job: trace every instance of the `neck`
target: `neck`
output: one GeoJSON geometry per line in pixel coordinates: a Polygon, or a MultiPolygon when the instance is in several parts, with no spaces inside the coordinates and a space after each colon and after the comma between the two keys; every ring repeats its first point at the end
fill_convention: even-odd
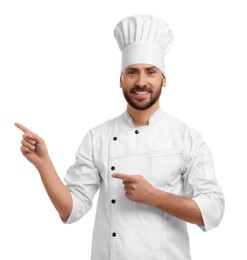
{"type": "Polygon", "coordinates": [[[134,123],[135,127],[139,127],[144,126],[149,124],[149,120],[152,115],[159,109],[159,102],[156,102],[153,106],[145,110],[139,110],[135,109],[132,107],[128,105],[127,107],[127,111],[131,117],[134,123]]]}

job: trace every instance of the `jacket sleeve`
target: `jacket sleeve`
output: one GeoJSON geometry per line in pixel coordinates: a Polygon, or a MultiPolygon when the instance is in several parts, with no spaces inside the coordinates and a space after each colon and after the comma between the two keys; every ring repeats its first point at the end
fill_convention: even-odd
{"type": "Polygon", "coordinates": [[[210,152],[208,147],[203,140],[201,136],[197,133],[193,132],[189,139],[190,139],[189,149],[185,163],[184,173],[183,177],[184,181],[185,192],[186,196],[192,198],[197,204],[200,209],[204,222],[204,226],[199,226],[203,231],[207,231],[219,225],[223,217],[224,209],[225,206],[223,192],[216,179],[213,160],[210,152]]]}
{"type": "Polygon", "coordinates": [[[100,177],[97,169],[94,163],[93,156],[93,140],[92,133],[88,131],[88,133],[83,140],[76,154],[75,162],[68,170],[64,180],[72,195],[73,205],[71,213],[68,219],[65,223],[69,224],[74,222],[78,220],[88,212],[92,205],[93,198],[97,191],[99,187],[100,183],[100,177]]]}

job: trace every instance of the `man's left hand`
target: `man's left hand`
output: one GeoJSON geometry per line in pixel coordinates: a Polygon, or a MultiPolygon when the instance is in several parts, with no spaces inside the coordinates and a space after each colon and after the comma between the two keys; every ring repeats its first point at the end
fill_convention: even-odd
{"type": "Polygon", "coordinates": [[[126,197],[133,201],[146,204],[151,204],[152,199],[152,195],[153,195],[156,189],[156,188],[147,181],[143,176],[139,175],[131,175],[119,173],[112,174],[113,179],[114,178],[121,179],[124,186],[125,193],[126,197]]]}

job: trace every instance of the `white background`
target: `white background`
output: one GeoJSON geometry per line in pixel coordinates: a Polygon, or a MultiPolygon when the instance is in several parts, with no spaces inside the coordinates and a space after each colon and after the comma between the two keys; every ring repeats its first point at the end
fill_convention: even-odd
{"type": "Polygon", "coordinates": [[[82,1],[67,1],[59,0],[25,1],[1,0],[0,5],[0,259],[37,259],[90,259],[91,237],[94,220],[96,200],[93,208],[83,219],[72,225],[63,225],[47,196],[35,168],[26,161],[19,151],[21,132],[13,126],[16,121],[25,125],[45,139],[59,176],[63,178],[68,167],[73,163],[76,150],[87,131],[94,126],[118,115],[124,111],[126,105],[119,87],[120,53],[113,35],[113,28],[119,20],[132,14],[149,13],[160,17],[167,21],[175,34],[175,44],[166,59],[167,85],[163,92],[161,103],[163,110],[177,117],[199,131],[203,136],[213,153],[218,181],[223,188],[226,199],[226,209],[224,219],[218,228],[205,233],[195,226],[189,225],[191,244],[191,253],[194,259],[247,259],[246,246],[246,163],[246,94],[247,42],[246,27],[247,21],[245,1],[209,0],[167,0],[82,1]]]}

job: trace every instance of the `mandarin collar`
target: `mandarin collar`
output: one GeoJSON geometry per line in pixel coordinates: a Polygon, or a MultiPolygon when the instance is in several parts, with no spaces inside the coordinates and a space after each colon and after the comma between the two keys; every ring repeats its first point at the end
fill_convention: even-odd
{"type": "MultiPolygon", "coordinates": [[[[149,122],[147,126],[154,124],[155,123],[161,119],[161,118],[164,114],[164,113],[161,108],[157,108],[159,109],[153,113],[149,120],[149,122]]],[[[134,127],[135,129],[135,126],[132,118],[128,112],[127,113],[127,109],[123,114],[124,120],[126,124],[130,127],[134,127]]],[[[146,127],[146,126],[142,126],[145,127],[146,127]]]]}

